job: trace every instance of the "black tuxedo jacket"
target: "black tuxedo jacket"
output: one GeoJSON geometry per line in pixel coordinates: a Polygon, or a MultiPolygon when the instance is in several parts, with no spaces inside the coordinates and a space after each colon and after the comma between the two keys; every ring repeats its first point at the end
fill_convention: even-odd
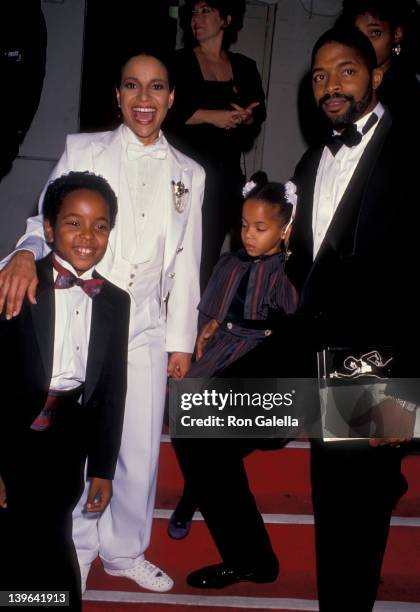
{"type": "MultiPolygon", "coordinates": [[[[88,458],[88,477],[113,478],[121,437],[126,389],[128,332],[130,300],[128,294],[105,280],[102,291],[93,298],[91,326],[88,354],[86,377],[82,402],[84,418],[80,424],[88,458]]],[[[0,355],[1,391],[0,444],[4,449],[11,440],[19,440],[19,431],[30,426],[45,404],[52,375],[54,342],[55,306],[51,255],[37,262],[38,282],[36,306],[25,301],[20,315],[11,321],[0,321],[1,350],[0,355]]]]}
{"type": "MultiPolygon", "coordinates": [[[[417,244],[420,213],[420,192],[417,182],[420,166],[413,147],[419,144],[419,127],[394,123],[389,113],[384,113],[358,164],[336,211],[317,256],[313,261],[312,213],[315,182],[323,147],[309,149],[298,164],[294,178],[297,187],[298,203],[291,241],[292,254],[287,266],[287,274],[300,293],[300,303],[295,322],[300,333],[295,338],[295,344],[306,338],[306,348],[314,355],[314,350],[328,346],[354,346],[383,345],[394,346],[400,369],[395,370],[399,376],[417,376],[420,362],[413,354],[418,345],[416,293],[416,285],[420,276],[420,252],[417,244]]],[[[307,375],[317,375],[313,368],[307,375]]],[[[312,359],[312,369],[316,362],[312,359]]]]}

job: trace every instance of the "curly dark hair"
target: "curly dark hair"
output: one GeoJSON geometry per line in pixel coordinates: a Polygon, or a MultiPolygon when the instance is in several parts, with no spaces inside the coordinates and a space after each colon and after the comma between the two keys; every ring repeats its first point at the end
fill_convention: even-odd
{"type": "Polygon", "coordinates": [[[75,191],[83,189],[97,192],[101,195],[107,204],[109,209],[110,221],[110,228],[114,227],[118,208],[116,195],[110,185],[103,177],[90,172],[76,172],[72,171],[57,178],[48,184],[43,201],[43,215],[50,223],[53,228],[56,224],[57,218],[64,199],[67,195],[75,191]]]}
{"type": "MultiPolygon", "coordinates": [[[[230,45],[236,42],[238,37],[238,32],[242,29],[246,5],[246,0],[206,0],[206,4],[219,11],[221,17],[226,20],[229,15],[232,21],[226,27],[224,31],[223,44],[223,49],[228,49],[230,45]]],[[[188,47],[198,46],[192,34],[191,25],[192,10],[199,0],[186,0],[184,5],[180,11],[180,24],[184,34],[184,45],[188,47]]]]}

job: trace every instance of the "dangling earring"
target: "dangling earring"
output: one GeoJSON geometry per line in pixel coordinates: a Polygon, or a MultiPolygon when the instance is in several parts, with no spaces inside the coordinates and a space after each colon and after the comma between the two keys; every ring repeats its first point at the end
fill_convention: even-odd
{"type": "Polygon", "coordinates": [[[402,50],[401,45],[400,43],[397,43],[393,46],[392,51],[395,56],[399,56],[402,50]]]}

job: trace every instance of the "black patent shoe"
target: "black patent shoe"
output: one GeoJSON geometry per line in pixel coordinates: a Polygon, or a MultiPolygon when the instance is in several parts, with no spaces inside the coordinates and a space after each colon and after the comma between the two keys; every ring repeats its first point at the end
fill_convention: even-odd
{"type": "Polygon", "coordinates": [[[210,589],[220,589],[239,582],[248,581],[260,583],[274,582],[277,578],[279,571],[277,566],[263,569],[259,568],[247,569],[238,567],[224,563],[214,565],[206,566],[189,574],[187,578],[188,585],[195,588],[210,589]]]}

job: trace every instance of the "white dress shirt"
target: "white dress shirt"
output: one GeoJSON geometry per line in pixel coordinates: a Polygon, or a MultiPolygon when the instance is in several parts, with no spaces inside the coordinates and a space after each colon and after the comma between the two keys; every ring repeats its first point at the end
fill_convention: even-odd
{"type": "Polygon", "coordinates": [[[382,104],[378,103],[371,113],[364,116],[356,122],[357,129],[361,133],[364,126],[373,112],[378,116],[378,121],[362,138],[359,144],[352,147],[342,146],[334,157],[327,146],[324,147],[317,173],[314,194],[312,227],[314,241],[313,254],[314,260],[317,254],[337,208],[361,157],[367,145],[374,133],[384,112],[382,104]]]}
{"type": "MultiPolygon", "coordinates": [[[[85,381],[92,312],[92,299],[78,285],[65,289],[55,289],[55,324],[53,365],[50,389],[58,391],[65,391],[77,388],[85,381]]],[[[76,272],[70,264],[55,254],[56,260],[65,268],[77,276],[76,272]]],[[[93,268],[80,275],[81,279],[92,279],[93,268]]],[[[55,282],[58,272],[53,268],[53,277],[55,282]]]]}

